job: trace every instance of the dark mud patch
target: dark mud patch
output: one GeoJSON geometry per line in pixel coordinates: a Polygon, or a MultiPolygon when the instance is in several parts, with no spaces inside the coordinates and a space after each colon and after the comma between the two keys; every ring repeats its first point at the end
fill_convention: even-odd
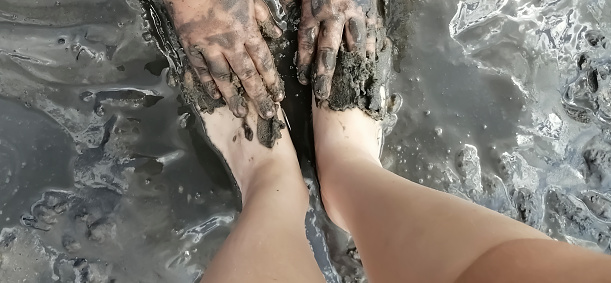
{"type": "Polygon", "coordinates": [[[281,130],[287,126],[282,121],[278,119],[278,116],[274,116],[273,118],[267,119],[258,118],[257,127],[257,136],[260,143],[268,148],[272,148],[275,144],[275,140],[282,138],[281,130]]]}
{"type": "Polygon", "coordinates": [[[202,84],[195,74],[191,69],[187,69],[184,76],[184,79],[181,84],[181,92],[182,96],[186,103],[193,105],[200,111],[204,113],[211,114],[213,113],[215,109],[225,106],[226,104],[222,98],[218,99],[215,99],[207,92],[202,84]]]}
{"type": "MultiPolygon", "coordinates": [[[[331,94],[328,100],[329,108],[336,111],[343,111],[357,107],[362,110],[374,119],[379,120],[383,120],[389,112],[386,108],[387,95],[385,91],[390,67],[391,44],[387,41],[382,40],[383,43],[378,46],[375,58],[366,58],[355,52],[349,52],[343,47],[339,50],[336,64],[337,66],[334,73],[331,94]]],[[[385,34],[385,30],[379,30],[379,34],[385,34]]]]}

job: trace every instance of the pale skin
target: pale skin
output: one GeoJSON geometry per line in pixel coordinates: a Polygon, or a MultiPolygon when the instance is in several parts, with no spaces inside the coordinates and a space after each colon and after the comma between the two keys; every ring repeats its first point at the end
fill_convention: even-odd
{"type": "MultiPolygon", "coordinates": [[[[315,62],[313,95],[324,102],[318,106],[313,102],[313,123],[318,175],[325,209],[333,222],[353,236],[368,277],[373,282],[609,282],[611,258],[554,241],[537,230],[495,212],[458,198],[414,183],[383,169],[378,159],[382,126],[358,109],[336,112],[328,109],[324,100],[330,93],[329,86],[335,65],[328,62],[329,57],[334,58],[345,30],[348,49],[375,59],[375,36],[359,37],[355,30],[377,23],[376,18],[365,18],[364,6],[356,1],[305,0],[300,31],[299,77],[303,84],[309,81],[302,71],[315,62]]],[[[305,234],[304,220],[308,206],[308,194],[288,131],[282,129],[282,136],[271,150],[255,140],[246,140],[242,116],[256,133],[256,118],[282,114],[276,107],[268,107],[285,96],[272,93],[262,94],[261,89],[277,83],[277,72],[269,66],[269,50],[253,31],[256,22],[268,21],[270,16],[261,9],[260,2],[248,0],[248,5],[225,5],[228,0],[166,0],[175,6],[172,13],[182,40],[193,66],[209,95],[225,98],[228,106],[217,109],[211,114],[201,113],[209,138],[226,160],[242,193],[243,209],[236,226],[203,274],[202,282],[324,282],[305,234]],[[209,18],[196,20],[200,12],[221,8],[218,12],[226,25],[220,30],[208,29],[204,32],[198,29],[179,27],[194,23],[201,27],[207,26],[209,18]],[[233,87],[226,83],[230,67],[237,75],[247,91],[247,98],[236,97],[233,87]],[[251,19],[239,21],[239,29],[234,27],[237,16],[245,12],[251,19]],[[224,72],[212,72],[213,64],[221,64],[224,72]],[[246,71],[233,62],[252,63],[246,71]],[[242,51],[249,45],[260,52],[242,51]],[[222,48],[220,43],[232,43],[232,48],[222,48]],[[229,37],[225,31],[232,30],[229,37]]]]}
{"type": "MultiPolygon", "coordinates": [[[[382,168],[378,158],[380,125],[358,109],[339,112],[313,106],[313,113],[317,165],[324,205],[332,221],[353,235],[370,282],[605,282],[611,274],[607,267],[611,264],[611,258],[551,240],[541,232],[495,212],[445,193],[427,188],[400,177],[382,168]]],[[[226,108],[217,109],[214,114],[202,114],[206,129],[209,136],[228,162],[243,195],[243,211],[236,226],[204,274],[201,282],[325,282],[317,266],[305,234],[304,222],[308,203],[308,195],[288,132],[283,130],[283,136],[271,150],[245,139],[241,122],[226,108]]],[[[255,123],[256,114],[248,114],[248,123],[255,123]]]]}

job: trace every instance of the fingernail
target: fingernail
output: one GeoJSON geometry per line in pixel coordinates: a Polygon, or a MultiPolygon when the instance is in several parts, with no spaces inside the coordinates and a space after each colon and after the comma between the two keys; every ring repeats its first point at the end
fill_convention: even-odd
{"type": "Polygon", "coordinates": [[[324,0],[312,0],[311,2],[312,14],[316,17],[320,12],[324,4],[324,0]]]}
{"type": "Polygon", "coordinates": [[[209,81],[202,84],[205,92],[211,97],[214,99],[217,99],[221,97],[220,93],[217,88],[215,83],[213,81],[209,81]]]}
{"type": "Polygon", "coordinates": [[[334,51],[330,49],[323,49],[321,53],[321,57],[324,68],[329,71],[335,68],[336,58],[336,56],[334,51]]]}
{"type": "Polygon", "coordinates": [[[274,112],[273,112],[275,108],[274,107],[275,104],[268,98],[267,98],[262,101],[259,104],[261,116],[266,119],[268,119],[274,116],[274,112]]]}
{"type": "Polygon", "coordinates": [[[279,102],[283,100],[285,97],[284,81],[282,79],[278,79],[277,83],[273,86],[271,91],[274,97],[273,96],[273,100],[276,102],[279,102]]]}
{"type": "Polygon", "coordinates": [[[238,113],[240,116],[238,117],[246,117],[248,113],[247,105],[246,101],[243,97],[239,97],[240,99],[240,103],[238,107],[238,113]]]}
{"type": "Polygon", "coordinates": [[[329,80],[327,75],[320,75],[315,78],[314,86],[315,96],[320,99],[326,99],[328,96],[328,80],[329,80]]]}
{"type": "Polygon", "coordinates": [[[275,27],[276,34],[276,38],[277,38],[281,37],[283,33],[281,29],[277,27],[275,27]]]}
{"type": "Polygon", "coordinates": [[[363,36],[362,32],[365,28],[365,27],[364,23],[353,18],[352,17],[349,21],[350,33],[354,41],[357,42],[363,41],[363,36]]]}
{"type": "Polygon", "coordinates": [[[299,82],[303,85],[306,85],[310,83],[311,72],[311,68],[309,64],[305,64],[298,67],[298,78],[299,82]]]}
{"type": "Polygon", "coordinates": [[[228,104],[228,105],[230,109],[234,115],[235,116],[239,118],[242,118],[246,116],[248,112],[244,98],[238,95],[234,95],[229,99],[228,104]]]}
{"type": "Polygon", "coordinates": [[[278,102],[282,101],[285,97],[285,93],[284,90],[280,90],[282,91],[278,91],[274,96],[274,101],[278,102]]]}

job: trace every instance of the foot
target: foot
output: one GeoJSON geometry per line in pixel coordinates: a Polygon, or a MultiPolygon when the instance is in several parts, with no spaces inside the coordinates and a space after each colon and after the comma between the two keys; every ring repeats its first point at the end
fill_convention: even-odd
{"type": "MultiPolygon", "coordinates": [[[[229,167],[242,193],[243,207],[255,190],[266,190],[270,186],[260,185],[276,178],[279,174],[300,176],[298,161],[290,136],[286,127],[280,130],[281,138],[274,140],[271,148],[264,145],[258,140],[258,123],[260,119],[256,111],[249,111],[245,118],[237,118],[227,106],[223,106],[210,111],[201,111],[198,106],[199,114],[203,119],[206,132],[211,142],[222,155],[229,167]]],[[[185,79],[186,86],[194,80],[190,72],[186,72],[185,79]]],[[[284,121],[280,108],[275,107],[279,120],[284,121]]],[[[254,109],[255,105],[252,101],[248,101],[246,106],[250,109],[254,109]]]]}
{"type": "Polygon", "coordinates": [[[334,111],[329,109],[324,101],[320,108],[313,104],[313,122],[316,157],[322,197],[326,212],[332,221],[341,228],[348,231],[345,223],[335,206],[336,200],[342,196],[337,194],[334,188],[339,185],[343,178],[342,168],[351,164],[367,162],[382,167],[379,158],[383,138],[382,123],[373,119],[358,108],[349,109],[344,111],[334,111]]]}
{"type": "Polygon", "coordinates": [[[338,84],[343,83],[350,87],[340,88],[333,88],[328,100],[324,100],[320,102],[313,101],[313,122],[316,157],[322,197],[326,212],[332,221],[341,228],[348,231],[345,223],[336,207],[336,201],[343,197],[337,190],[346,176],[346,168],[355,164],[369,163],[375,166],[382,167],[379,159],[383,138],[383,126],[388,123],[389,114],[388,109],[392,108],[387,91],[388,73],[384,67],[389,65],[389,52],[391,44],[389,40],[385,39],[385,32],[380,20],[373,16],[368,16],[368,25],[376,25],[375,31],[367,34],[366,57],[362,57],[362,66],[370,72],[363,72],[364,76],[353,76],[349,77],[355,67],[355,60],[349,59],[363,56],[351,51],[349,56],[340,56],[336,64],[341,76],[333,83],[338,84]],[[349,92],[353,88],[357,94],[349,92]],[[346,103],[354,103],[349,108],[346,103]],[[343,103],[347,105],[338,105],[343,103]]]}

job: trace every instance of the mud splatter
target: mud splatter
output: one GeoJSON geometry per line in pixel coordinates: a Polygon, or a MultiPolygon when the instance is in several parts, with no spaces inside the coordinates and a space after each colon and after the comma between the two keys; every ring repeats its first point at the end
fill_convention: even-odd
{"type": "Polygon", "coordinates": [[[260,143],[268,148],[272,148],[275,144],[276,140],[282,138],[281,130],[286,128],[285,123],[278,119],[277,115],[269,119],[263,119],[258,116],[257,127],[257,136],[260,143]]]}

